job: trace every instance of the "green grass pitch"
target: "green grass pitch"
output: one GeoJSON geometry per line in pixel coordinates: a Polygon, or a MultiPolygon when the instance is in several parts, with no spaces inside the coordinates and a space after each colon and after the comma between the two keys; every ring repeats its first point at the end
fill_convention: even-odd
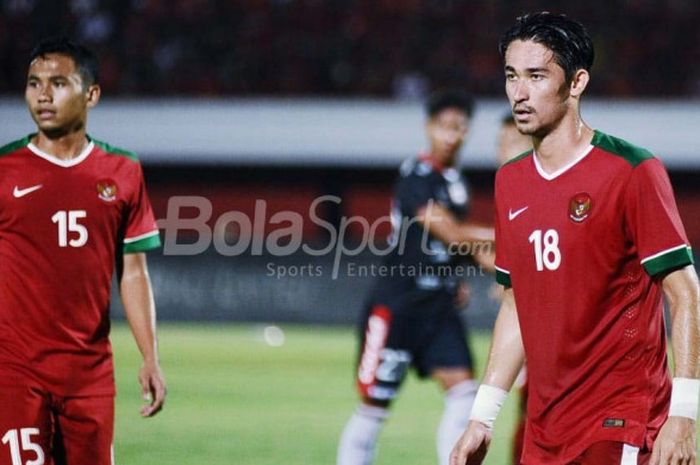
{"type": "MultiPolygon", "coordinates": [[[[170,387],[166,407],[155,419],[141,419],[138,413],[141,400],[136,379],[140,357],[127,327],[117,323],[112,332],[118,388],[115,445],[116,463],[134,465],[168,464],[187,465],[334,465],[338,436],[357,402],[353,381],[353,367],[356,345],[353,331],[349,328],[282,326],[287,340],[282,346],[274,347],[264,342],[262,326],[227,324],[166,324],[159,328],[161,361],[170,387]]],[[[377,465],[436,465],[435,434],[442,410],[442,396],[436,384],[410,376],[380,438],[377,465]]],[[[516,400],[512,394],[497,423],[487,465],[509,464],[510,436],[515,416],[516,400]]],[[[471,339],[479,371],[483,370],[489,343],[489,334],[474,334],[471,339]]]]}

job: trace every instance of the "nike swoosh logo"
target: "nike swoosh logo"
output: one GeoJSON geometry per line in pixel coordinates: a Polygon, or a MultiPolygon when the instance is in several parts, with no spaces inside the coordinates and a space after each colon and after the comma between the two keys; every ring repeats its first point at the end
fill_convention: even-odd
{"type": "Polygon", "coordinates": [[[27,195],[42,188],[44,186],[41,184],[22,189],[19,189],[16,185],[13,192],[13,196],[16,198],[19,198],[27,195]]]}
{"type": "Polygon", "coordinates": [[[514,212],[511,210],[509,210],[509,212],[508,216],[510,221],[512,221],[514,219],[529,208],[529,206],[526,206],[514,212]]]}

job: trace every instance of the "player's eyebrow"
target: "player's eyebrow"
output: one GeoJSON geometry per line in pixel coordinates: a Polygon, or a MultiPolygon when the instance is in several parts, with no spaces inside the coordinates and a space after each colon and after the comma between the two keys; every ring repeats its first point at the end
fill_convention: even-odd
{"type": "MultiPolygon", "coordinates": [[[[545,67],[533,67],[529,68],[526,68],[525,71],[527,74],[540,73],[547,73],[550,71],[545,67]]],[[[513,66],[507,65],[503,68],[507,72],[516,72],[515,68],[513,66]]]]}
{"type": "MultiPolygon", "coordinates": [[[[61,74],[54,74],[49,76],[48,75],[48,80],[52,81],[65,80],[69,80],[69,76],[68,76],[61,74]]],[[[41,77],[35,74],[29,74],[27,77],[27,81],[32,80],[41,80],[41,77]]]]}
{"type": "Polygon", "coordinates": [[[530,74],[537,73],[547,73],[550,71],[546,68],[542,67],[531,67],[533,68],[528,68],[527,67],[526,72],[530,74]]]}

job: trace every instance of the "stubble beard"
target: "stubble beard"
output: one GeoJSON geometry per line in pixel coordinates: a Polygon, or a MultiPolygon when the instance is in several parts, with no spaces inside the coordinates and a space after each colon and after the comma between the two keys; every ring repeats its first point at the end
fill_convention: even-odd
{"type": "Polygon", "coordinates": [[[46,136],[50,139],[58,139],[65,136],[83,129],[85,125],[82,120],[77,120],[73,122],[68,124],[52,125],[42,125],[38,119],[35,119],[36,124],[38,129],[46,136]]]}

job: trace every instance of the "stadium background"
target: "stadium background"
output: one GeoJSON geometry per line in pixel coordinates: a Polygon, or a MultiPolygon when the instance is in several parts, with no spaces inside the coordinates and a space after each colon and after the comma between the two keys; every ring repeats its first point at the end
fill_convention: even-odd
{"type": "MultiPolygon", "coordinates": [[[[354,352],[351,328],[372,278],[347,276],[347,264],[368,265],[382,261],[366,249],[357,256],[343,256],[338,275],[333,277],[334,251],[317,258],[302,251],[283,256],[253,252],[253,245],[286,225],[273,222],[275,212],[297,212],[303,219],[303,242],[320,250],[333,238],[309,217],[310,204],[321,195],[337,196],[339,203],[325,202],[317,213],[337,230],[349,217],[363,217],[371,224],[388,213],[391,185],[399,162],[424,148],[422,101],[431,90],[456,86],[468,90],[478,99],[474,124],[461,161],[472,187],[473,215],[479,221],[490,222],[495,143],[499,119],[507,110],[496,43],[500,32],[521,12],[543,9],[570,14],[586,24],[598,49],[591,86],[583,105],[583,117],[592,125],[651,149],[667,164],[692,244],[700,243],[700,160],[697,156],[698,100],[700,93],[699,3],[690,0],[586,2],[415,0],[249,0],[245,1],[163,0],[3,0],[0,15],[0,140],[7,142],[31,132],[33,126],[21,100],[28,53],[39,37],[66,33],[87,43],[101,53],[103,101],[90,115],[89,132],[94,137],[139,153],[158,219],[166,219],[173,196],[201,196],[213,205],[209,228],[227,212],[240,212],[255,224],[251,246],[236,256],[222,256],[212,244],[193,256],[149,254],[160,322],[189,322],[163,325],[161,339],[172,392],[168,410],[143,433],[144,424],[134,423],[132,410],[121,415],[117,435],[117,457],[136,463],[330,463],[337,435],[352,407],[351,368],[354,352]],[[193,400],[203,391],[211,393],[223,422],[217,426],[221,441],[210,447],[215,426],[195,421],[208,406],[193,400]],[[306,448],[292,449],[295,419],[322,425],[304,436],[306,448]],[[293,274],[313,266],[315,276],[270,276],[270,262],[293,274]],[[277,424],[289,426],[290,437],[269,443],[264,438],[277,424]],[[286,384],[265,398],[264,384],[286,384]],[[193,370],[205,360],[214,363],[206,373],[193,370]],[[278,406],[289,404],[288,423],[278,406]],[[255,206],[260,199],[266,203],[264,216],[255,206]],[[274,329],[270,325],[282,325],[286,340],[274,329]],[[197,455],[213,449],[215,453],[206,460],[197,455]],[[270,417],[268,426],[256,424],[258,418],[270,417]],[[252,385],[237,381],[239,376],[254,379],[252,385]],[[311,378],[299,387],[300,374],[311,378]],[[308,403],[312,392],[322,400],[308,403]],[[188,423],[198,429],[187,436],[188,423]]],[[[402,458],[406,464],[432,460],[432,429],[430,412],[441,409],[435,388],[410,384],[396,414],[399,419],[387,428],[379,464],[402,458]],[[396,442],[410,445],[390,451],[396,442]]],[[[472,278],[474,298],[464,314],[471,327],[488,331],[497,305],[488,295],[491,277],[472,278]]],[[[114,349],[128,367],[136,363],[123,327],[117,324],[114,349]]],[[[134,370],[120,367],[120,407],[128,411],[134,370]]],[[[345,243],[351,249],[363,239],[358,223],[348,227],[345,243]]],[[[230,227],[225,234],[228,245],[237,244],[246,232],[230,227]]],[[[197,234],[184,230],[177,233],[180,243],[196,242],[197,234]]],[[[378,246],[389,231],[386,221],[379,226],[378,246]]],[[[481,359],[489,338],[477,336],[481,359]]],[[[183,209],[182,216],[196,215],[195,209],[183,209]]],[[[117,298],[113,315],[122,318],[117,298]]]]}

